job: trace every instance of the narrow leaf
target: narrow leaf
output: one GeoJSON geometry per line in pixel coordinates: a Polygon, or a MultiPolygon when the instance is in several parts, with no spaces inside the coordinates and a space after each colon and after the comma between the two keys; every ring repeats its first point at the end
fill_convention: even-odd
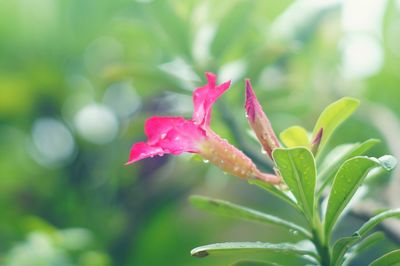
{"type": "MultiPolygon", "coordinates": [[[[332,265],[341,265],[343,257],[350,247],[354,245],[358,242],[380,223],[386,219],[393,218],[400,218],[400,208],[395,210],[391,210],[385,211],[373,217],[368,221],[358,230],[351,236],[342,238],[336,241],[333,248],[331,257],[333,258],[332,265]]],[[[368,239],[371,237],[372,239],[372,234],[368,239]]],[[[369,242],[366,239],[365,241],[369,242]]],[[[360,247],[357,249],[361,249],[360,247]]],[[[359,245],[362,246],[362,244],[359,245]]]]}
{"type": "Polygon", "coordinates": [[[400,248],[399,250],[395,250],[388,253],[375,260],[370,264],[368,265],[373,266],[396,266],[400,265],[400,248]]]}
{"type": "Polygon", "coordinates": [[[355,234],[357,234],[363,237],[375,227],[383,221],[390,218],[400,218],[400,209],[393,209],[395,210],[390,210],[382,212],[376,215],[369,220],[365,223],[363,225],[355,234]]]}
{"type": "Polygon", "coordinates": [[[274,160],[284,180],[297,200],[303,211],[310,221],[313,218],[315,186],[316,180],[316,170],[314,158],[310,151],[303,147],[298,147],[296,148],[291,148],[287,149],[279,148],[274,150],[273,155],[274,160]]]}
{"type": "Polygon", "coordinates": [[[319,179],[323,180],[323,183],[319,189],[317,193],[318,197],[322,194],[324,189],[331,183],[337,171],[344,162],[349,159],[353,157],[363,155],[370,149],[375,145],[380,142],[378,139],[369,139],[364,142],[360,143],[352,144],[345,144],[348,145],[352,145],[338,156],[338,152],[335,148],[332,152],[336,153],[335,156],[328,154],[326,158],[332,161],[332,157],[336,158],[324,168],[320,172],[319,179]]]}
{"type": "Polygon", "coordinates": [[[376,244],[378,242],[385,239],[385,234],[382,232],[376,232],[371,234],[363,240],[358,244],[354,246],[352,252],[359,254],[360,253],[368,249],[372,246],[376,244]]]}
{"type": "Polygon", "coordinates": [[[309,147],[309,144],[310,145],[307,131],[302,127],[298,126],[293,126],[288,128],[281,132],[279,136],[284,145],[289,148],[294,147],[300,146],[309,147]]]}
{"type": "Polygon", "coordinates": [[[299,256],[308,255],[312,258],[316,258],[316,254],[308,250],[298,249],[296,246],[285,243],[281,244],[276,244],[257,242],[227,242],[225,243],[219,243],[202,246],[196,248],[191,251],[191,256],[204,257],[210,255],[225,254],[234,253],[232,254],[245,253],[264,253],[262,254],[270,253],[274,254],[278,253],[290,255],[295,255],[299,256]]]}
{"type": "Polygon", "coordinates": [[[335,243],[332,250],[331,259],[332,257],[331,265],[336,266],[342,265],[342,261],[345,254],[350,247],[359,240],[362,238],[358,235],[354,235],[356,236],[345,237],[341,238],[335,242],[335,243]]]}
{"type": "Polygon", "coordinates": [[[319,149],[322,150],[336,128],[344,121],[355,111],[359,104],[359,100],[352,98],[348,97],[344,97],[326,107],[319,117],[315,126],[313,130],[312,139],[316,139],[315,138],[321,128],[323,129],[323,135],[320,144],[319,149]]]}
{"type": "Polygon", "coordinates": [[[215,213],[221,215],[235,218],[239,218],[251,221],[259,222],[269,224],[273,224],[281,226],[297,232],[307,238],[311,238],[311,233],[302,227],[295,224],[274,216],[267,214],[248,208],[241,206],[225,201],[199,196],[191,196],[190,200],[193,205],[201,209],[215,213]]]}
{"type": "Polygon", "coordinates": [[[353,247],[351,249],[345,256],[345,260],[342,265],[343,266],[349,265],[350,262],[356,257],[366,250],[372,247],[372,246],[385,239],[385,237],[384,233],[380,232],[375,232],[370,235],[353,247]]]}
{"type": "Polygon", "coordinates": [[[370,170],[379,166],[384,168],[387,170],[391,170],[395,165],[395,159],[391,156],[386,156],[378,159],[370,157],[355,157],[346,161],[339,169],[335,177],[328,201],[327,209],[325,217],[325,233],[329,238],[332,232],[334,226],[342,212],[357,190],[370,170]]]}

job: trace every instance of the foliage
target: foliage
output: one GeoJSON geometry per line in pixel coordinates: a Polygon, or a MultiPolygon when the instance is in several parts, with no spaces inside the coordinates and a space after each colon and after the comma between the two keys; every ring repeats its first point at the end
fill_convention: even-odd
{"type": "MultiPolygon", "coordinates": [[[[386,219],[394,217],[400,218],[400,209],[381,212],[368,221],[352,235],[332,241],[332,234],[339,220],[343,215],[346,208],[350,208],[349,204],[367,176],[373,169],[380,168],[390,172],[396,165],[396,160],[391,155],[386,155],[379,158],[360,156],[370,148],[371,141],[366,141],[362,146],[356,145],[356,149],[352,148],[350,153],[345,153],[337,159],[340,163],[334,162],[333,165],[341,165],[332,169],[333,182],[330,188],[326,206],[319,205],[325,197],[319,191],[326,183],[317,172],[317,168],[313,153],[310,149],[310,142],[304,146],[291,145],[287,148],[276,148],[273,152],[273,160],[278,173],[282,176],[288,187],[287,193],[293,194],[293,199],[288,199],[303,215],[308,225],[304,228],[298,224],[286,221],[280,218],[223,201],[196,196],[191,198],[191,201],[196,207],[214,212],[222,215],[273,224],[298,232],[305,239],[313,243],[313,248],[305,249],[287,244],[278,244],[255,242],[220,243],[199,247],[192,250],[192,255],[200,257],[221,253],[236,252],[277,252],[281,254],[281,258],[273,262],[280,263],[287,254],[292,253],[299,256],[306,255],[311,259],[309,263],[328,266],[348,264],[363,248],[359,243],[362,241],[363,246],[376,244],[375,237],[367,237],[369,232],[381,222],[386,219]]],[[[339,124],[347,118],[356,108],[358,101],[348,98],[342,98],[325,109],[318,120],[312,139],[315,139],[315,135],[319,128],[328,129],[323,131],[327,136],[322,136],[321,144],[325,144],[330,136],[339,124]]],[[[389,262],[398,261],[398,251],[393,251],[374,261],[371,265],[384,265],[389,262]]],[[[288,134],[284,133],[285,143],[296,143],[297,134],[288,134]],[[294,139],[290,140],[291,135],[294,139]]],[[[272,194],[277,194],[272,185],[264,186],[267,191],[271,190],[272,194]]],[[[283,194],[281,198],[288,197],[283,194]]],[[[318,146],[321,150],[323,145],[318,146]]]]}

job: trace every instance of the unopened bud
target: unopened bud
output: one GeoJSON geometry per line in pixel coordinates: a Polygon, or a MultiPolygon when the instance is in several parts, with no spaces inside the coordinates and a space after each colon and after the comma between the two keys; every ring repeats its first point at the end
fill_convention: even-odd
{"type": "Polygon", "coordinates": [[[267,153],[272,160],[272,151],[280,146],[277,138],[274,132],[270,122],[259,103],[253,90],[250,82],[247,78],[246,83],[246,105],[245,103],[247,117],[250,125],[255,133],[263,148],[267,153]]]}
{"type": "Polygon", "coordinates": [[[312,141],[311,146],[311,150],[314,156],[315,155],[316,155],[318,151],[322,138],[323,134],[323,128],[320,128],[320,129],[313,140],[312,141]]]}

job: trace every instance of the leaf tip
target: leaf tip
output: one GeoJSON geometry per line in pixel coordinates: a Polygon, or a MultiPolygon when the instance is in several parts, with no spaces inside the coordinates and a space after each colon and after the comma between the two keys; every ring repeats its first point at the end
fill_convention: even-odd
{"type": "Polygon", "coordinates": [[[345,97],[344,97],[341,99],[339,100],[343,100],[348,102],[352,104],[356,107],[358,107],[360,105],[360,101],[359,99],[347,96],[345,97]]]}
{"type": "Polygon", "coordinates": [[[202,250],[198,248],[194,248],[196,249],[191,250],[191,256],[198,257],[200,258],[208,256],[209,254],[206,250],[202,250]]]}
{"type": "Polygon", "coordinates": [[[390,171],[394,169],[396,167],[397,163],[397,161],[395,157],[390,155],[384,155],[378,159],[380,163],[380,164],[386,171],[390,171]]]}

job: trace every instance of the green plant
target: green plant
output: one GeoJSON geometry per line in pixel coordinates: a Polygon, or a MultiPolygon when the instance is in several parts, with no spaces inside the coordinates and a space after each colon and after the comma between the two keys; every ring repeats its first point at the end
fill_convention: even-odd
{"type": "MultiPolygon", "coordinates": [[[[283,219],[224,201],[197,196],[191,196],[191,202],[197,207],[224,215],[283,226],[302,236],[313,244],[313,248],[305,249],[289,243],[234,242],[213,244],[199,247],[192,250],[192,255],[202,257],[215,253],[240,252],[267,252],[296,255],[313,264],[328,266],[346,264],[360,252],[364,246],[369,246],[379,238],[373,235],[367,237],[369,232],[384,219],[400,216],[400,209],[383,212],[373,217],[351,236],[332,241],[332,234],[335,226],[366,177],[375,170],[375,174],[384,171],[390,171],[397,165],[394,156],[386,155],[379,158],[363,156],[369,149],[379,142],[375,139],[353,144],[344,152],[335,155],[336,160],[328,159],[324,163],[322,156],[326,144],[337,127],[357,109],[359,101],[353,98],[345,97],[329,105],[321,114],[309,138],[307,130],[299,126],[290,127],[280,134],[281,142],[287,147],[281,147],[270,123],[252,88],[250,80],[246,80],[246,116],[264,152],[273,161],[275,174],[261,172],[254,162],[241,151],[213,131],[210,126],[213,105],[230,86],[230,81],[217,85],[217,75],[206,72],[207,84],[193,91],[193,101],[194,111],[191,119],[180,117],[151,117],[145,123],[145,130],[147,141],[134,143],[131,150],[128,164],[137,162],[145,158],[170,154],[178,155],[184,152],[197,153],[205,160],[211,162],[227,173],[248,180],[249,183],[257,185],[288,203],[304,217],[305,227],[283,219]],[[327,204],[321,204],[325,197],[327,204]],[[325,196],[327,190],[329,195],[325,196]]],[[[388,259],[382,261],[392,260],[392,256],[397,256],[396,252],[391,254],[388,259]]],[[[246,265],[254,263],[247,261],[239,263],[246,265]]]]}
{"type": "MultiPolygon", "coordinates": [[[[365,153],[379,141],[375,139],[370,139],[361,143],[354,143],[346,151],[336,155],[335,160],[323,163],[323,151],[325,146],[335,129],[355,111],[359,104],[358,100],[351,98],[345,97],[329,105],[321,114],[309,138],[307,131],[303,128],[298,126],[291,127],[283,131],[280,135],[281,142],[286,146],[272,149],[272,157],[277,175],[282,177],[284,185],[277,186],[258,179],[249,179],[249,183],[258,186],[289,204],[304,217],[307,226],[303,227],[293,222],[289,222],[278,217],[224,201],[201,196],[191,196],[190,201],[196,207],[225,216],[281,226],[294,232],[313,243],[314,248],[306,249],[287,243],[236,242],[212,244],[195,248],[191,252],[192,256],[203,257],[208,255],[228,253],[249,252],[279,253],[283,256],[290,254],[295,255],[313,265],[346,265],[366,248],[376,243],[383,236],[379,232],[370,234],[379,223],[386,219],[400,216],[400,209],[383,211],[370,219],[358,230],[352,235],[333,240],[332,233],[356,192],[368,175],[390,171],[395,167],[396,161],[394,157],[387,155],[377,158],[365,156],[365,153]],[[326,199],[327,205],[321,204],[326,199]]],[[[392,265],[400,260],[400,251],[396,250],[385,255],[371,263],[371,265],[392,265]]],[[[234,265],[281,265],[277,263],[242,260],[234,265]]]]}

